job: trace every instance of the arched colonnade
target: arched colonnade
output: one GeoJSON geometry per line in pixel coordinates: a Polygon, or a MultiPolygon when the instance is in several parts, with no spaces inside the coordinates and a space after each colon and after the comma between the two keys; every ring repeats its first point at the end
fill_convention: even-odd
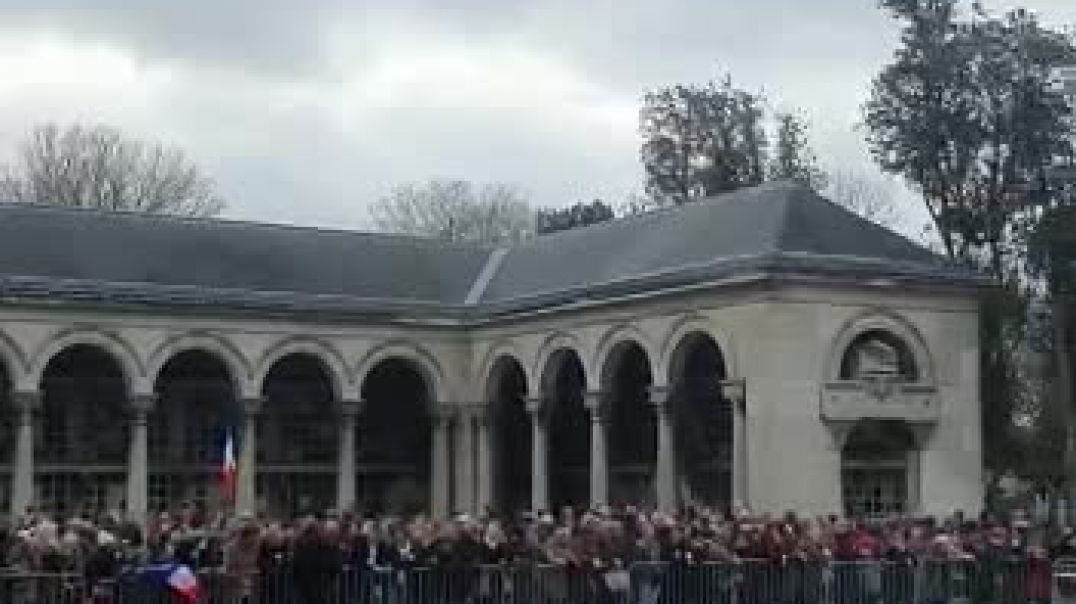
{"type": "MultiPolygon", "coordinates": [[[[656,337],[629,325],[610,327],[593,341],[562,333],[545,336],[537,347],[508,338],[485,349],[469,374],[413,341],[392,339],[351,358],[326,340],[290,336],[254,354],[220,335],[183,334],[140,349],[110,331],[91,329],[60,331],[32,350],[0,332],[0,501],[17,514],[32,505],[65,512],[122,510],[134,520],[184,501],[211,508],[220,503],[215,479],[229,434],[234,441],[239,473],[234,505],[238,512],[288,515],[353,505],[399,511],[428,509],[437,514],[634,502],[670,509],[686,503],[726,506],[749,501],[748,390],[730,338],[704,317],[691,315],[671,323],[656,337]]],[[[922,425],[862,416],[828,418],[841,448],[841,489],[847,512],[878,513],[915,507],[916,448],[921,446],[922,425]]],[[[874,312],[852,319],[835,336],[820,372],[821,389],[863,397],[892,388],[901,396],[935,380],[923,339],[897,316],[874,312]]]]}

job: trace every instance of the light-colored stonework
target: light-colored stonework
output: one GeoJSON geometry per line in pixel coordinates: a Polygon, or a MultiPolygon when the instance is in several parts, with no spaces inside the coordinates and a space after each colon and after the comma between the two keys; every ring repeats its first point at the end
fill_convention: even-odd
{"type": "MultiPolygon", "coordinates": [[[[495,323],[423,325],[401,323],[365,325],[360,321],[308,322],[301,317],[275,318],[252,315],[162,314],[57,304],[3,304],[0,308],[0,355],[12,386],[16,440],[11,471],[11,510],[18,513],[34,501],[31,415],[36,408],[41,377],[50,358],[72,345],[87,344],[106,350],[122,367],[133,406],[127,504],[132,518],[145,518],[146,506],[145,416],[152,413],[155,376],[171,356],[188,349],[206,350],[226,362],[238,400],[259,400],[264,377],[275,361],[298,351],[316,356],[330,375],[345,427],[363,421],[359,396],[365,375],[383,359],[404,358],[421,370],[435,402],[432,445],[432,510],[441,516],[453,511],[479,512],[492,502],[492,450],[486,413],[497,359],[510,355],[525,369],[529,400],[542,401],[540,382],[553,352],[568,348],[583,362],[587,392],[607,391],[603,369],[618,343],[631,340],[643,348],[651,368],[656,404],[662,405],[660,390],[669,385],[673,350],[687,334],[706,333],[720,348],[726,367],[726,384],[740,385],[732,490],[736,499],[758,510],[827,513],[841,510],[841,447],[857,421],[871,418],[905,420],[915,438],[914,461],[909,462],[908,500],[911,510],[930,514],[977,513],[982,503],[977,311],[973,292],[957,290],[939,292],[882,282],[789,280],[741,286],[727,283],[593,304],[583,303],[495,323]],[[880,329],[902,340],[913,355],[918,375],[912,383],[886,384],[841,380],[840,360],[858,333],[880,329]]],[[[660,505],[677,504],[675,462],[659,450],[655,486],[660,505]]],[[[239,511],[253,511],[252,458],[241,453],[239,511]]],[[[603,467],[592,467],[591,494],[600,501],[606,496],[603,467]]],[[[339,480],[339,505],[355,501],[354,477],[339,480]]],[[[603,459],[600,439],[591,443],[592,461],[603,459]]],[[[544,504],[545,488],[536,484],[532,494],[536,504],[544,504]]],[[[339,464],[346,475],[355,462],[342,452],[339,464]]],[[[658,449],[676,437],[666,425],[658,449]]]]}

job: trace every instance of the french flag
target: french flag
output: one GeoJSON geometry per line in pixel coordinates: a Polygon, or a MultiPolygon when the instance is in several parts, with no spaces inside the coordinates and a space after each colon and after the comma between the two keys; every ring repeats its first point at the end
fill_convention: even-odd
{"type": "Polygon", "coordinates": [[[234,500],[236,485],[237,466],[236,461],[233,434],[233,430],[228,430],[226,436],[219,478],[222,492],[225,500],[230,502],[234,500]]]}
{"type": "Polygon", "coordinates": [[[156,587],[162,587],[173,593],[185,604],[197,604],[199,591],[197,577],[188,566],[177,564],[156,564],[143,568],[142,575],[156,587]]]}

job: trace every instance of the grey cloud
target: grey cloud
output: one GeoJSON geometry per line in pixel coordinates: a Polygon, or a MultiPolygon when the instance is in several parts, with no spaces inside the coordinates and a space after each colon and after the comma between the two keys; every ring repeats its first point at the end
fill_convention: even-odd
{"type": "MultiPolygon", "coordinates": [[[[0,36],[31,31],[53,32],[78,41],[108,44],[150,63],[180,63],[191,76],[136,122],[144,133],[178,141],[215,174],[235,216],[288,222],[361,225],[364,204],[399,182],[437,175],[520,183],[539,203],[558,204],[599,195],[616,202],[640,183],[635,125],[627,122],[623,133],[588,132],[539,107],[424,107],[422,97],[405,106],[374,108],[353,126],[344,126],[315,100],[290,107],[266,106],[262,88],[294,83],[316,90],[338,79],[326,54],[331,35],[345,37],[347,69],[360,71],[369,66],[365,55],[395,33],[385,25],[414,23],[418,37],[407,44],[423,45],[423,32],[487,53],[503,47],[519,48],[549,57],[620,104],[633,105],[646,88],[671,82],[700,81],[729,70],[742,85],[764,89],[775,106],[803,108],[813,120],[820,153],[832,163],[867,163],[861,133],[853,130],[871,78],[896,44],[896,29],[872,0],[683,0],[671,3],[648,0],[546,0],[530,2],[498,0],[190,0],[183,2],[140,0],[0,0],[0,36]]],[[[1069,0],[1033,0],[1031,6],[1076,22],[1076,9],[1069,0]]],[[[68,103],[82,113],[116,114],[78,97],[68,103]]],[[[10,116],[0,130],[24,132],[31,124],[12,124],[10,116]]],[[[32,111],[8,111],[8,115],[39,115],[32,111]]]]}

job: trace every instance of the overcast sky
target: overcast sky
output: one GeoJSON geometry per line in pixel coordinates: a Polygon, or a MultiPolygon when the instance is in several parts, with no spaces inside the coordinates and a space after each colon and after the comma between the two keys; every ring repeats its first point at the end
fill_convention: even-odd
{"type": "MultiPolygon", "coordinates": [[[[703,81],[727,71],[744,87],[763,90],[776,108],[800,108],[812,122],[816,148],[826,165],[870,167],[857,123],[871,78],[892,53],[897,37],[895,25],[869,0],[528,0],[185,0],[0,0],[0,158],[35,124],[44,121],[108,122],[134,135],[180,144],[217,180],[230,217],[312,225],[363,226],[366,205],[399,183],[439,176],[519,184],[536,204],[559,205],[599,197],[616,203],[641,187],[637,127],[638,100],[645,89],[669,83],[703,81]]],[[[1024,4],[1054,24],[1076,23],[1076,0],[1027,0],[1024,4]]]]}

